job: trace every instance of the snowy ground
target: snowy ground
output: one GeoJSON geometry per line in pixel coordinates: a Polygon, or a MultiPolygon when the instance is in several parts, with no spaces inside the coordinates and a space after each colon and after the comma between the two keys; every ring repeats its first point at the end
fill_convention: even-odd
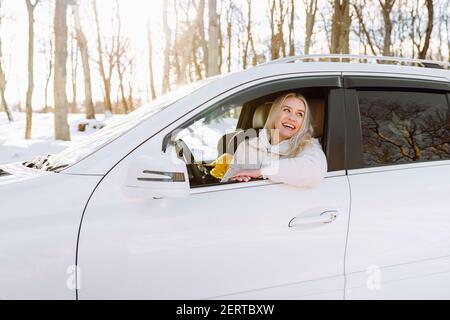
{"type": "MultiPolygon", "coordinates": [[[[14,112],[14,122],[9,123],[7,119],[6,115],[3,111],[0,115],[0,164],[21,161],[30,159],[36,156],[59,152],[69,146],[71,142],[54,140],[54,118],[53,113],[33,113],[32,128],[32,139],[28,140],[24,139],[25,129],[25,113],[14,112]]],[[[84,119],[84,114],[69,114],[68,120],[70,128],[72,142],[77,141],[96,131],[90,128],[83,132],[78,131],[78,123],[84,119]]],[[[102,113],[96,116],[96,119],[107,124],[118,117],[122,117],[124,115],[119,115],[106,119],[102,113]]]]}

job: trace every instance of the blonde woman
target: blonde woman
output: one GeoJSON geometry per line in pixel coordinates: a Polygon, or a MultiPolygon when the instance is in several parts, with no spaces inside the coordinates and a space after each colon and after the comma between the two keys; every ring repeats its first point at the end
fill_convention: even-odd
{"type": "Polygon", "coordinates": [[[288,93],[277,98],[273,103],[266,122],[258,137],[247,140],[239,144],[229,168],[221,182],[232,181],[246,182],[254,178],[266,178],[272,181],[303,187],[313,187],[319,185],[327,171],[327,161],[318,139],[313,138],[313,131],[311,115],[307,101],[303,96],[295,93],[288,93]]]}

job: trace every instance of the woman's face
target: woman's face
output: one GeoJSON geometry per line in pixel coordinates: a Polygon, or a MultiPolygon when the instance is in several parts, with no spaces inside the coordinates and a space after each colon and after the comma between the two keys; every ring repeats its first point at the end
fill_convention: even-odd
{"type": "Polygon", "coordinates": [[[295,97],[288,97],[283,103],[279,112],[277,118],[275,122],[275,129],[278,129],[279,137],[279,142],[290,138],[297,133],[303,124],[304,118],[306,111],[306,107],[304,103],[299,99],[295,97]]]}

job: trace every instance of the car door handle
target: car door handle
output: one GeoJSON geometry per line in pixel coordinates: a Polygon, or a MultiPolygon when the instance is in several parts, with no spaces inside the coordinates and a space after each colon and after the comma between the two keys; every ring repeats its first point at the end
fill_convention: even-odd
{"type": "Polygon", "coordinates": [[[291,219],[288,225],[288,226],[292,228],[310,225],[317,224],[324,224],[333,222],[337,217],[338,215],[338,211],[336,210],[326,210],[328,211],[324,211],[317,215],[310,215],[306,216],[302,215],[295,217],[291,219]]]}

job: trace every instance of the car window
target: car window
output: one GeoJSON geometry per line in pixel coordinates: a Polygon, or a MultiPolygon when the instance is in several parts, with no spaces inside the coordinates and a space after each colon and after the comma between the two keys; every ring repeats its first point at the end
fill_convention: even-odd
{"type": "Polygon", "coordinates": [[[379,90],[362,90],[357,92],[358,102],[361,120],[363,161],[365,167],[450,159],[450,117],[446,93],[379,90]]]}
{"type": "MultiPolygon", "coordinates": [[[[187,170],[191,187],[199,187],[211,185],[235,183],[231,181],[222,182],[237,149],[238,145],[244,141],[258,136],[265,124],[272,102],[287,91],[276,91],[271,93],[264,94],[257,92],[252,95],[246,94],[236,94],[212,106],[186,122],[177,129],[170,133],[170,143],[174,145],[174,150],[177,156],[187,164],[187,170]]],[[[329,88],[299,88],[291,91],[297,91],[305,96],[313,113],[313,125],[318,141],[322,140],[326,106],[329,88]]]]}
{"type": "Polygon", "coordinates": [[[175,140],[182,139],[189,148],[197,162],[209,162],[214,160],[219,156],[218,143],[223,136],[229,133],[236,131],[238,121],[242,108],[242,104],[236,103],[230,103],[228,104],[220,104],[194,120],[193,123],[181,130],[174,136],[175,140]]]}

